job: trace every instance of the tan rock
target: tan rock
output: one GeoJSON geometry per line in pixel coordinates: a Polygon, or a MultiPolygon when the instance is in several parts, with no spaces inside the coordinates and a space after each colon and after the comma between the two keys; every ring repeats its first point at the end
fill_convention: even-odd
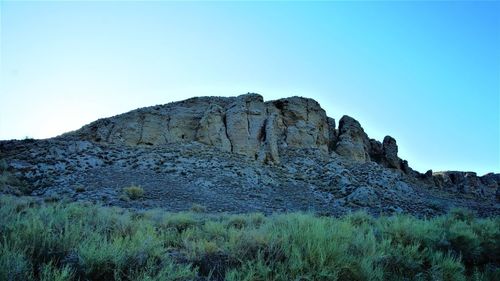
{"type": "Polygon", "coordinates": [[[357,121],[347,116],[340,120],[339,130],[335,130],[335,120],[327,117],[325,112],[316,101],[306,98],[294,97],[265,102],[261,95],[249,93],[241,96],[229,98],[215,97],[207,97],[193,98],[179,102],[143,108],[109,118],[99,120],[86,126],[79,130],[68,134],[85,140],[130,145],[163,145],[173,143],[196,141],[226,151],[246,155],[251,158],[270,163],[280,163],[280,150],[289,148],[300,149],[317,149],[326,155],[334,150],[340,155],[360,162],[369,161],[368,148],[370,143],[365,133],[357,121]]]}
{"type": "Polygon", "coordinates": [[[361,126],[358,121],[348,116],[343,116],[339,122],[339,134],[338,139],[335,150],[339,155],[346,157],[358,162],[365,162],[370,161],[369,151],[370,143],[368,137],[361,126]]]}
{"type": "Polygon", "coordinates": [[[231,151],[231,144],[227,136],[226,127],[224,121],[225,116],[223,108],[218,105],[214,104],[209,107],[200,121],[196,136],[196,140],[202,143],[218,147],[224,151],[231,151]]]}
{"type": "Polygon", "coordinates": [[[232,151],[236,153],[243,154],[252,157],[257,158],[260,145],[260,140],[266,116],[266,109],[261,96],[256,94],[248,94],[237,97],[235,101],[229,107],[226,113],[226,117],[227,135],[232,145],[232,151]]]}
{"type": "Polygon", "coordinates": [[[275,101],[274,104],[281,112],[283,125],[285,127],[284,138],[287,146],[298,148],[318,148],[324,152],[328,152],[328,146],[330,139],[328,120],[325,112],[315,100],[298,97],[292,97],[275,101]]]}

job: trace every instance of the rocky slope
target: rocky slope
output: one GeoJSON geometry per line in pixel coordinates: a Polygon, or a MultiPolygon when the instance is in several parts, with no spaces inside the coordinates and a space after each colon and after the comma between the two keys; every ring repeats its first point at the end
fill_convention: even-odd
{"type": "Polygon", "coordinates": [[[27,186],[30,193],[50,199],[65,198],[72,200],[97,201],[105,204],[139,208],[159,207],[171,210],[187,210],[195,203],[205,206],[208,211],[248,212],[253,211],[265,212],[306,210],[328,214],[338,214],[362,208],[374,213],[407,212],[419,215],[432,215],[442,213],[452,207],[468,207],[483,215],[495,215],[500,213],[500,174],[490,174],[480,177],[470,172],[419,173],[411,169],[406,161],[399,158],[396,141],[387,135],[382,142],[369,138],[359,123],[349,116],[341,117],[337,128],[335,119],[329,118],[317,102],[311,99],[295,97],[266,102],[256,93],[231,98],[211,97],[194,98],[179,102],[138,109],[121,115],[98,120],[76,131],[49,140],[0,141],[0,156],[5,162],[3,173],[4,192],[12,192],[16,186],[27,186]],[[146,194],[139,200],[126,200],[121,189],[132,184],[142,185],[146,194]]]}

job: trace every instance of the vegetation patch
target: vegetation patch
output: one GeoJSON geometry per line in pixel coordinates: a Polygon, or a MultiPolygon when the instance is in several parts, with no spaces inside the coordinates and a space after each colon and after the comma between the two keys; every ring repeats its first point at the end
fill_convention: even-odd
{"type": "Polygon", "coordinates": [[[132,200],[136,200],[142,198],[144,194],[145,193],[143,188],[141,186],[135,185],[131,185],[131,186],[123,188],[123,191],[125,195],[126,196],[130,199],[132,200]]]}
{"type": "Polygon", "coordinates": [[[27,183],[23,180],[17,177],[10,171],[8,166],[5,160],[1,159],[0,162],[0,192],[9,194],[20,195],[24,195],[28,194],[32,191],[27,183]]]}
{"type": "Polygon", "coordinates": [[[86,191],[85,187],[80,185],[79,186],[75,186],[74,188],[75,192],[79,193],[84,192],[86,191]]]}
{"type": "Polygon", "coordinates": [[[202,213],[206,212],[206,207],[200,204],[195,203],[191,205],[190,211],[197,213],[202,213]]]}
{"type": "Polygon", "coordinates": [[[499,217],[479,219],[462,210],[455,210],[447,215],[428,219],[420,219],[405,215],[375,218],[363,213],[356,213],[340,218],[318,217],[311,214],[297,213],[264,216],[260,214],[232,215],[188,212],[180,213],[168,213],[160,210],[136,211],[78,203],[55,202],[45,203],[31,199],[1,195],[0,203],[0,280],[128,280],[132,281],[161,280],[411,280],[500,280],[500,221],[499,217]]]}

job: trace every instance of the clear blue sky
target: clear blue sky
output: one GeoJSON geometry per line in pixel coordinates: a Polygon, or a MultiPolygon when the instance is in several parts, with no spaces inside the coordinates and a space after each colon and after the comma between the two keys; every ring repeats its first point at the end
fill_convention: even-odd
{"type": "Polygon", "coordinates": [[[388,133],[398,141],[401,156],[418,170],[471,170],[479,173],[500,172],[500,2],[302,2],[211,3],[149,2],[145,3],[95,2],[9,2],[1,1],[1,22],[0,139],[32,137],[39,138],[51,137],[75,129],[98,118],[110,116],[140,107],[180,100],[194,96],[216,95],[229,96],[252,92],[260,93],[267,100],[296,95],[311,97],[320,102],[330,116],[338,120],[346,114],[358,119],[370,137],[381,140],[388,133]]]}

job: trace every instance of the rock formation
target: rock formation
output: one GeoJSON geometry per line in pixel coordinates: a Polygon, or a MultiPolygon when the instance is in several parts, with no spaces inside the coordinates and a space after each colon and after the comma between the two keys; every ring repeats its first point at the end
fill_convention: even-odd
{"type": "Polygon", "coordinates": [[[279,164],[279,150],[287,148],[308,148],[317,149],[324,153],[335,153],[357,162],[375,161],[388,167],[400,169],[402,160],[398,158],[396,141],[389,136],[385,138],[382,146],[376,141],[369,139],[358,121],[348,116],[340,118],[338,131],[335,127],[335,120],[326,116],[325,112],[315,100],[299,97],[294,97],[264,102],[262,96],[250,93],[233,98],[195,98],[162,106],[148,107],[113,117],[99,120],[64,136],[105,143],[132,145],[160,145],[174,143],[195,141],[216,147],[221,150],[245,155],[257,160],[279,164]]]}
{"type": "Polygon", "coordinates": [[[262,96],[255,94],[247,94],[233,98],[195,98],[180,102],[141,109],[106,119],[102,119],[88,125],[77,131],[67,134],[66,137],[74,137],[99,142],[130,145],[159,145],[171,143],[196,141],[216,147],[222,150],[241,154],[264,161],[279,162],[279,148],[291,147],[300,148],[316,148],[326,153],[330,152],[336,139],[333,119],[327,118],[326,114],[316,101],[310,99],[295,97],[268,102],[264,102],[262,96]]]}
{"type": "Polygon", "coordinates": [[[345,116],[340,119],[339,126],[339,134],[338,139],[335,150],[339,155],[361,162],[366,162],[371,160],[369,155],[371,148],[369,140],[367,135],[364,131],[359,122],[349,116],[345,116]]]}
{"type": "Polygon", "coordinates": [[[387,135],[382,142],[369,138],[358,121],[348,116],[343,116],[336,125],[316,101],[306,98],[294,97],[265,102],[259,94],[247,94],[236,97],[203,97],[138,109],[113,117],[100,119],[77,130],[52,139],[27,141],[0,141],[0,155],[5,164],[0,172],[9,174],[14,186],[24,181],[35,190],[31,194],[49,196],[56,194],[65,194],[75,200],[104,200],[108,204],[126,206],[131,203],[120,201],[119,190],[126,184],[138,183],[149,189],[150,199],[135,203],[145,207],[152,206],[177,210],[184,209],[192,202],[206,204],[210,211],[244,211],[313,210],[335,214],[358,208],[367,208],[372,211],[394,210],[426,215],[438,213],[452,206],[471,207],[481,213],[500,213],[498,202],[500,198],[500,174],[490,174],[480,177],[470,172],[419,173],[411,169],[406,161],[399,158],[396,140],[387,135]],[[93,192],[75,192],[74,186],[82,186],[93,192]]]}

